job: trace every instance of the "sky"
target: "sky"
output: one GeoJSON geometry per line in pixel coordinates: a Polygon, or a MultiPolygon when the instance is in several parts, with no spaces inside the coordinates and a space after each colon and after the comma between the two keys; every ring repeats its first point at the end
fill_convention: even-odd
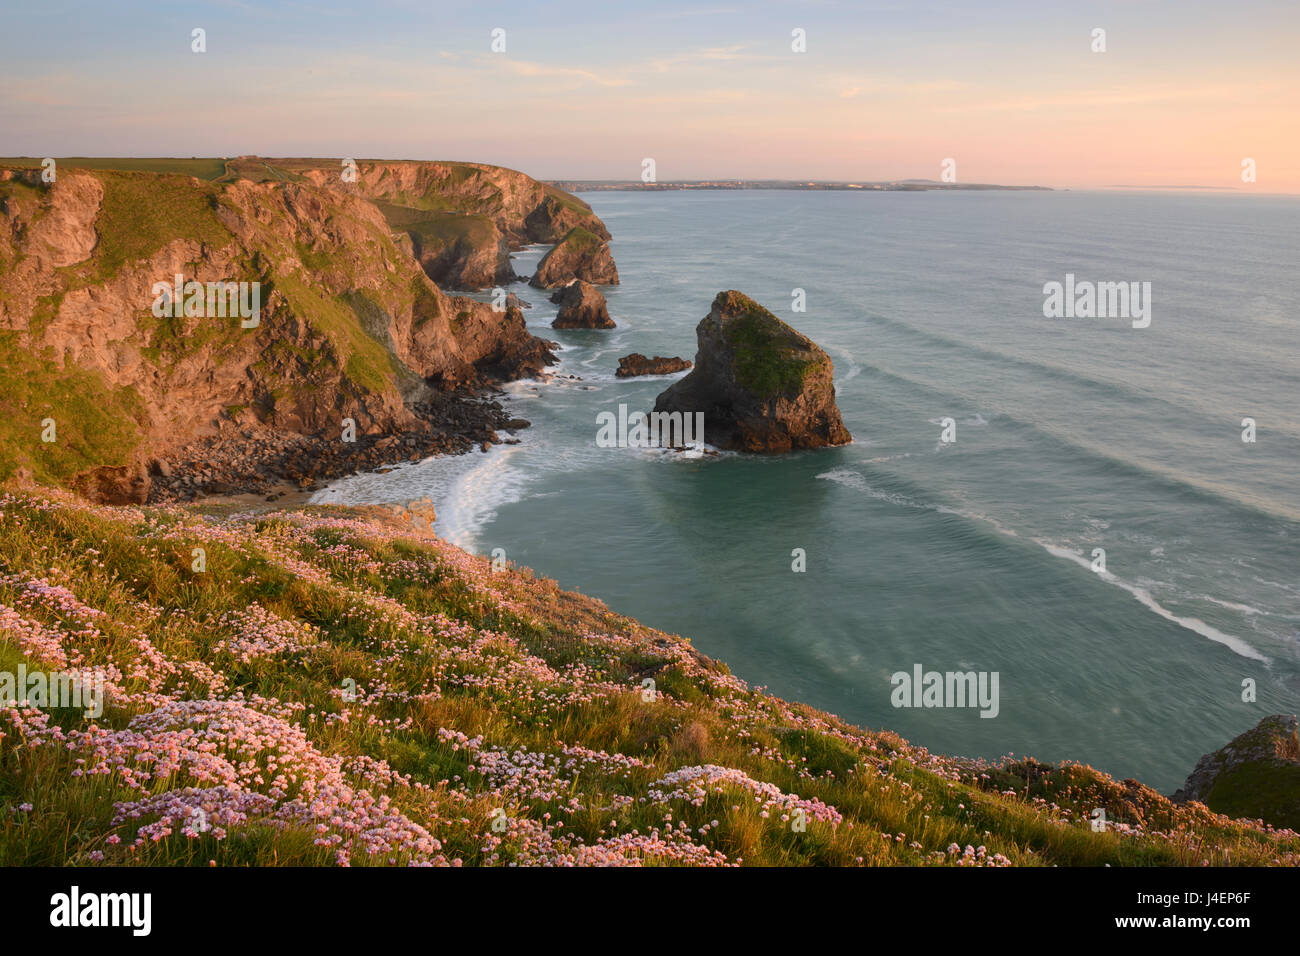
{"type": "Polygon", "coordinates": [[[515,3],[378,0],[88,2],[0,0],[0,156],[296,156],[469,160],[506,165],[545,179],[638,179],[649,157],[659,180],[717,178],[855,180],[938,179],[948,159],[958,181],[1062,187],[1188,187],[1300,194],[1300,2],[1290,0],[1070,2],[1043,0],[758,3],[596,2],[515,3]],[[194,29],[205,30],[206,53],[192,51],[194,29]],[[504,52],[493,52],[493,30],[504,30],[504,52]],[[1242,181],[1245,160],[1253,160],[1255,183],[1242,181]],[[806,52],[792,50],[796,29],[806,38],[806,52]],[[1097,29],[1104,30],[1105,52],[1093,52],[1097,29]]]}

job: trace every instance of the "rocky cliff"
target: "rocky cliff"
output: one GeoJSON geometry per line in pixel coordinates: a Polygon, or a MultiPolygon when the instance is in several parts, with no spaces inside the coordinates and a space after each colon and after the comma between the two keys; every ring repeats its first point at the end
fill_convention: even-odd
{"type": "Polygon", "coordinates": [[[573,228],[580,226],[607,241],[611,235],[586,203],[557,188],[534,180],[519,171],[484,164],[410,161],[357,161],[355,182],[344,180],[340,160],[273,160],[274,165],[317,185],[341,191],[356,191],[365,197],[405,208],[490,218],[511,244],[556,243],[573,228]]]}
{"type": "Polygon", "coordinates": [[[1215,752],[1203,756],[1183,786],[1171,798],[1176,802],[1198,801],[1213,810],[1230,816],[1260,819],[1274,826],[1300,830],[1300,737],[1296,715],[1272,715],[1262,719],[1259,724],[1215,752]]]}
{"type": "Polygon", "coordinates": [[[36,170],[0,169],[0,434],[0,479],[15,473],[74,486],[109,500],[139,500],[150,492],[148,465],[224,431],[246,435],[272,431],[338,440],[348,418],[361,439],[436,428],[419,409],[446,391],[533,374],[552,359],[548,344],[528,334],[518,309],[496,314],[488,305],[443,293],[398,241],[381,210],[356,189],[316,186],[305,172],[294,181],[207,182],[181,175],[63,168],[53,184],[43,184],[36,170]],[[179,277],[183,283],[243,283],[244,305],[259,307],[251,320],[235,314],[237,298],[184,294],[183,307],[159,306],[160,290],[179,277]]]}
{"type": "Polygon", "coordinates": [[[554,288],[571,282],[576,278],[593,284],[602,285],[618,284],[619,279],[616,267],[606,241],[583,227],[574,227],[539,262],[536,273],[530,280],[531,285],[543,288],[554,288]]]}
{"type": "Polygon", "coordinates": [[[734,290],[718,294],[709,313],[697,326],[698,351],[694,370],[658,396],[655,412],[703,412],[706,442],[721,448],[751,452],[779,452],[844,444],[852,440],[835,403],[832,360],[822,349],[747,296],[734,290]]]}
{"type": "Polygon", "coordinates": [[[275,160],[275,167],[323,188],[359,194],[376,202],[394,231],[408,235],[427,274],[438,284],[455,289],[481,289],[501,284],[515,277],[509,263],[509,251],[530,243],[558,243],[572,230],[579,227],[602,241],[611,238],[608,230],[587,204],[555,187],[540,183],[517,171],[474,163],[358,161],[355,181],[344,180],[341,161],[275,160]]]}
{"type": "Polygon", "coordinates": [[[504,285],[517,279],[510,261],[510,246],[505,236],[491,219],[485,216],[450,214],[429,214],[384,203],[376,203],[395,232],[395,240],[412,255],[435,283],[450,289],[475,290],[504,285]]]}

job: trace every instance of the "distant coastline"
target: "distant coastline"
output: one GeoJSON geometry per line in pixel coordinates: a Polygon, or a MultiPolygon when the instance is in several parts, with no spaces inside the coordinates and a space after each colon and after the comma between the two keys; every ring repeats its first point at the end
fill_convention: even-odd
{"type": "Polygon", "coordinates": [[[639,180],[546,180],[547,184],[571,192],[604,191],[730,190],[882,191],[981,190],[1034,191],[1054,191],[1052,187],[1038,186],[1020,186],[973,183],[951,183],[921,179],[886,181],[749,180],[728,179],[724,180],[681,180],[646,183],[639,180]]]}

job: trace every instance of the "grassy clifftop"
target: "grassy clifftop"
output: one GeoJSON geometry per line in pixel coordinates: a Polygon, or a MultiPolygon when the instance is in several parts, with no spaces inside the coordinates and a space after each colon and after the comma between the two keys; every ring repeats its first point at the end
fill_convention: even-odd
{"type": "Polygon", "coordinates": [[[0,284],[0,351],[6,369],[0,442],[5,450],[0,476],[22,467],[43,481],[70,482],[88,468],[119,466],[207,428],[233,408],[246,408],[249,421],[312,426],[317,407],[351,409],[368,402],[374,418],[383,419],[401,406],[400,390],[415,376],[402,368],[402,334],[415,310],[411,284],[419,269],[396,250],[378,214],[363,202],[308,193],[302,187],[222,186],[168,173],[62,170],[57,184],[36,189],[19,177],[0,181],[0,257],[7,267],[0,284]],[[256,327],[245,330],[236,316],[155,315],[153,286],[180,274],[189,280],[258,282],[261,314],[256,327]],[[365,329],[350,305],[363,295],[385,316],[383,328],[365,329]],[[41,421],[55,423],[55,441],[40,441],[41,421]]]}
{"type": "MultiPolygon", "coordinates": [[[[55,158],[58,173],[165,175],[175,180],[199,182],[215,195],[223,185],[245,182],[329,189],[375,202],[383,211],[394,233],[407,233],[414,242],[424,241],[426,255],[420,256],[431,279],[452,288],[481,289],[511,278],[506,248],[532,243],[556,243],[574,227],[583,227],[603,239],[610,238],[607,228],[584,201],[554,186],[536,181],[519,171],[486,164],[447,161],[359,160],[322,159],[245,156],[233,158],[55,158]]],[[[43,161],[34,157],[0,158],[0,167],[37,170],[43,161]]],[[[115,229],[113,237],[138,243],[159,230],[115,229]]],[[[168,196],[162,195],[133,214],[146,218],[167,207],[168,196]]]]}
{"type": "MultiPolygon", "coordinates": [[[[208,181],[178,172],[94,167],[66,160],[49,184],[28,164],[0,165],[0,480],[14,475],[102,492],[111,500],[143,500],[151,480],[145,469],[223,428],[257,436],[337,436],[348,418],[365,437],[389,437],[413,430],[438,438],[437,423],[426,422],[416,407],[456,388],[493,378],[533,374],[546,346],[527,333],[523,320],[508,321],[485,304],[443,294],[373,202],[357,191],[308,181],[208,181]],[[210,287],[182,310],[156,309],[156,284],[170,287],[176,276],[210,287]],[[248,317],[217,309],[210,288],[235,282],[248,317]]],[[[492,222],[482,217],[454,216],[456,222],[481,225],[456,239],[468,262],[485,252],[489,275],[499,252],[492,222]]],[[[154,168],[170,161],[139,161],[154,168]]]]}
{"type": "Polygon", "coordinates": [[[1173,803],[1132,781],[1121,783],[1083,766],[1048,767],[1028,761],[997,766],[932,755],[887,732],[872,732],[749,687],[679,638],[655,632],[523,570],[493,567],[380,509],[235,513],[209,509],[93,506],[60,492],[13,491],[0,499],[0,671],[99,670],[106,674],[107,705],[96,721],[77,710],[8,705],[0,713],[0,864],[563,864],[1100,865],[1297,864],[1300,837],[1173,803]],[[1087,819],[1093,808],[1104,807],[1112,827],[1094,833],[1087,819]]]}

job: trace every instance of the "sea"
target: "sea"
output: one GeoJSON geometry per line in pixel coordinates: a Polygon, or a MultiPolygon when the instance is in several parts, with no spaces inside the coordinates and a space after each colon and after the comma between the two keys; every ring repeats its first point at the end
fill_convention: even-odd
{"type": "MultiPolygon", "coordinates": [[[[750,683],[939,752],[996,760],[1007,755],[1076,761],[1171,793],[1204,755],[1273,714],[1300,711],[1300,199],[1215,193],[1112,191],[753,191],[585,192],[609,230],[622,284],[605,289],[614,331],[552,330],[549,294],[517,284],[531,330],[563,346],[552,378],[506,386],[508,410],[533,422],[514,444],[347,478],[315,494],[314,502],[373,503],[432,497],[440,535],[478,554],[499,554],[659,629],[680,634],[750,683]],[[853,444],[774,457],[599,446],[600,412],[646,411],[677,376],[616,380],[618,358],[631,352],[695,358],[697,325],[720,290],[744,291],[825,349],[834,361],[837,401],[853,444]],[[925,699],[900,680],[929,672],[979,675],[999,690],[995,707],[946,693],[925,699]],[[1103,293],[1104,310],[1050,308],[1052,282],[1076,292],[1090,283],[1124,283],[1134,295],[1127,314],[1103,293]]],[[[545,248],[517,252],[514,270],[530,275],[545,248]]]]}

